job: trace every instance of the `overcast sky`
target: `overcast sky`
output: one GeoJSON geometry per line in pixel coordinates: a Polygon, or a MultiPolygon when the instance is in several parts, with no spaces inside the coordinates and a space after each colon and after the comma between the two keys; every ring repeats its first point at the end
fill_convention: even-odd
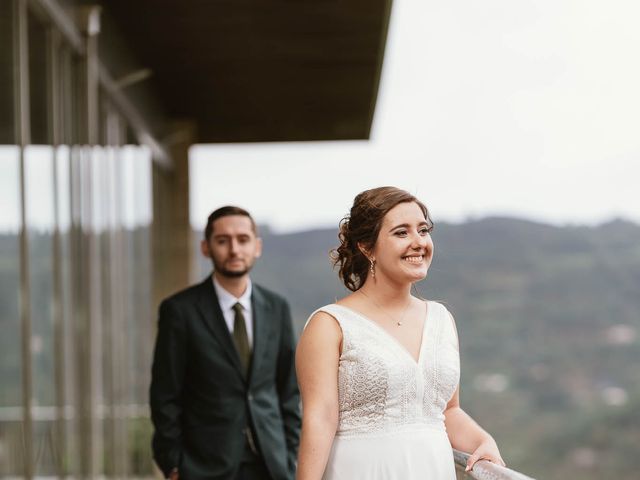
{"type": "Polygon", "coordinates": [[[334,226],[348,210],[355,195],[363,189],[388,184],[400,186],[418,195],[430,208],[435,220],[459,221],[469,217],[503,214],[557,223],[597,223],[617,215],[640,222],[640,203],[636,198],[640,167],[640,1],[552,0],[519,1],[505,0],[426,2],[422,0],[394,0],[381,86],[370,142],[344,142],[194,146],[191,153],[192,194],[191,215],[193,225],[200,228],[211,210],[225,203],[239,204],[252,211],[260,223],[268,223],[281,232],[320,226],[334,226]]]}

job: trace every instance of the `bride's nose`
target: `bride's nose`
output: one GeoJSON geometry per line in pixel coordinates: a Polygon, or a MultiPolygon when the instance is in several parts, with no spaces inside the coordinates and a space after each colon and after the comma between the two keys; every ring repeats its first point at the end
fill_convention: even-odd
{"type": "Polygon", "coordinates": [[[415,250],[420,250],[425,248],[427,244],[427,237],[416,233],[413,236],[411,248],[415,250]]]}

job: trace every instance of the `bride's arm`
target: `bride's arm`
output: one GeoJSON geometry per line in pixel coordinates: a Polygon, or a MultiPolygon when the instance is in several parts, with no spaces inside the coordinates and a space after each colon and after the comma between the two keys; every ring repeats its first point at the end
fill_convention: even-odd
{"type": "MultiPolygon", "coordinates": [[[[459,384],[454,394],[448,403],[444,413],[445,417],[445,423],[448,435],[453,448],[466,452],[471,453],[467,463],[467,470],[471,469],[477,460],[484,459],[504,466],[505,464],[500,454],[497,444],[491,435],[483,429],[460,407],[459,392],[459,384]]],[[[449,313],[456,338],[457,332],[453,316],[449,313]]]]}
{"type": "Polygon", "coordinates": [[[323,312],[318,312],[312,317],[302,333],[296,352],[296,370],[301,393],[303,410],[301,440],[300,444],[296,477],[297,480],[318,480],[322,478],[338,423],[338,366],[342,336],[341,329],[334,318],[323,312]]]}
{"type": "Polygon", "coordinates": [[[495,441],[491,435],[483,429],[460,407],[459,400],[459,386],[451,400],[450,400],[444,413],[445,417],[445,423],[448,435],[453,448],[466,452],[471,452],[467,465],[467,470],[471,469],[476,462],[481,459],[485,459],[503,466],[505,465],[495,441]]]}

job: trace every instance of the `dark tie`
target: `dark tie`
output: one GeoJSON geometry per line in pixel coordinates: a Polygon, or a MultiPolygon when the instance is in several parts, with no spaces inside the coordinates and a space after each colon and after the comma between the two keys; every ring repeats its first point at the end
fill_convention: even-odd
{"type": "Polygon", "coordinates": [[[251,350],[248,339],[245,318],[243,312],[243,306],[239,303],[237,303],[232,307],[235,312],[233,336],[235,345],[239,355],[244,371],[245,375],[247,374],[251,358],[251,350]]]}

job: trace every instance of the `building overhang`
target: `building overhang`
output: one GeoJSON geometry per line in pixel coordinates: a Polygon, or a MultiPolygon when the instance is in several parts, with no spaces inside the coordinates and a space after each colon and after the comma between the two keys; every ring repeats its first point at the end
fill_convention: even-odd
{"type": "Polygon", "coordinates": [[[384,50],[391,0],[307,0],[289,1],[240,0],[226,1],[196,0],[181,2],[162,0],[110,0],[103,2],[103,13],[110,16],[139,65],[151,71],[151,76],[145,80],[169,120],[190,120],[195,124],[196,143],[368,139],[375,106],[384,50]]]}

